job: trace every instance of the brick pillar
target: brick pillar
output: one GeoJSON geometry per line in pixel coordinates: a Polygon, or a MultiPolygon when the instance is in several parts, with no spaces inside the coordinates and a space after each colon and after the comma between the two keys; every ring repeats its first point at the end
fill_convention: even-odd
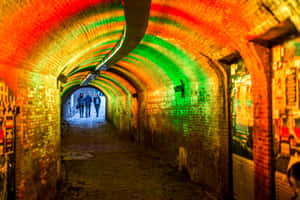
{"type": "Polygon", "coordinates": [[[272,132],[272,101],[271,74],[270,49],[269,49],[258,44],[248,43],[240,52],[246,64],[252,78],[252,87],[254,111],[253,143],[253,158],[254,162],[255,184],[255,199],[273,199],[274,184],[273,183],[274,177],[273,168],[274,170],[273,157],[272,132]]]}

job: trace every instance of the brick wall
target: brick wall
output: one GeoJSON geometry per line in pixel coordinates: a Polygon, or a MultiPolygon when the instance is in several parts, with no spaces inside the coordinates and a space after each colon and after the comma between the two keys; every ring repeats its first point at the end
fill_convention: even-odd
{"type": "Polygon", "coordinates": [[[131,96],[127,96],[119,95],[121,96],[117,96],[113,99],[107,99],[107,120],[111,122],[121,133],[127,135],[128,137],[128,134],[132,135],[132,131],[136,130],[137,126],[137,103],[136,99],[131,96]]]}
{"type": "Polygon", "coordinates": [[[228,186],[228,131],[225,111],[224,94],[223,88],[219,86],[217,79],[211,76],[205,89],[200,83],[189,83],[189,87],[187,87],[183,98],[181,92],[174,92],[174,88],[170,87],[165,90],[161,89],[154,92],[144,94],[139,110],[140,128],[139,126],[140,139],[144,144],[152,146],[160,150],[165,158],[174,165],[181,164],[180,168],[187,170],[191,180],[198,182],[207,186],[218,193],[221,198],[228,193],[227,184],[228,186]],[[179,148],[181,152],[179,156],[179,148]]]}
{"type": "Polygon", "coordinates": [[[59,92],[56,86],[56,78],[49,76],[35,73],[24,70],[18,70],[16,76],[17,89],[16,90],[17,98],[16,103],[20,108],[21,113],[16,117],[16,128],[17,134],[16,143],[16,183],[17,199],[44,199],[42,200],[52,199],[55,193],[56,183],[58,176],[58,172],[60,145],[60,105],[59,92]]]}

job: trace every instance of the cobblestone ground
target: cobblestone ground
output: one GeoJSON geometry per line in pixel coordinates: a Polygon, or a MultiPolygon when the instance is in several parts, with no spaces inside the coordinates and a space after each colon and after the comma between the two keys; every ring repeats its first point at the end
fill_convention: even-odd
{"type": "Polygon", "coordinates": [[[62,174],[63,180],[56,199],[59,200],[203,200],[215,199],[211,194],[202,189],[200,185],[190,182],[186,175],[177,172],[176,168],[169,165],[160,159],[159,154],[142,148],[141,145],[137,145],[128,141],[121,140],[115,136],[115,132],[109,123],[86,121],[79,124],[72,122],[70,134],[65,136],[62,141],[63,158],[62,167],[62,174]]]}

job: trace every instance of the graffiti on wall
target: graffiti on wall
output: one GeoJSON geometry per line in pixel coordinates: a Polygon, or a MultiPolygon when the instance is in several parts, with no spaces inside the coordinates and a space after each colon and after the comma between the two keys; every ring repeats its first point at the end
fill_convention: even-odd
{"type": "Polygon", "coordinates": [[[253,106],[251,88],[251,78],[243,61],[241,59],[239,62],[231,65],[231,74],[232,88],[231,92],[232,120],[232,152],[248,159],[252,159],[253,143],[252,135],[253,129],[253,106]]]}
{"type": "Polygon", "coordinates": [[[13,183],[11,182],[9,174],[11,175],[13,169],[13,165],[14,141],[14,124],[15,102],[15,98],[12,93],[9,89],[7,85],[0,79],[0,199],[4,199],[3,200],[11,198],[11,192],[13,183]]]}
{"type": "Polygon", "coordinates": [[[300,161],[300,38],[297,39],[293,40],[272,48],[272,52],[273,58],[272,62],[273,74],[272,84],[273,118],[273,138],[275,162],[276,174],[275,173],[276,195],[277,199],[295,199],[297,195],[300,195],[299,191],[300,187],[297,182],[296,177],[300,178],[295,172],[300,171],[295,169],[300,161]],[[279,188],[287,188],[284,190],[279,190],[279,188]]]}

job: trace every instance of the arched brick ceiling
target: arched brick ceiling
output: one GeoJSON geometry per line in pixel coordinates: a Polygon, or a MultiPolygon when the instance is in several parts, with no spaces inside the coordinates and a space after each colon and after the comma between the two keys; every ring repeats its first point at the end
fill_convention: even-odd
{"type": "MultiPolygon", "coordinates": [[[[113,65],[101,76],[91,83],[114,87],[116,91],[132,93],[136,90],[154,90],[158,88],[169,87],[178,84],[180,80],[184,81],[188,88],[190,83],[197,82],[204,87],[209,78],[216,76],[212,66],[207,61],[206,57],[217,60],[243,47],[248,40],[264,32],[277,23],[277,19],[267,10],[261,6],[262,1],[258,0],[245,1],[233,0],[152,0],[147,30],[142,40],[134,50],[113,65]]],[[[124,11],[120,0],[59,0],[36,0],[18,1],[10,0],[0,2],[0,10],[2,14],[0,19],[0,71],[10,68],[21,68],[40,73],[52,75],[56,77],[60,74],[68,76],[68,82],[64,86],[64,90],[82,82],[87,75],[89,70],[95,70],[96,66],[113,51],[123,38],[126,25],[124,11]]]]}

